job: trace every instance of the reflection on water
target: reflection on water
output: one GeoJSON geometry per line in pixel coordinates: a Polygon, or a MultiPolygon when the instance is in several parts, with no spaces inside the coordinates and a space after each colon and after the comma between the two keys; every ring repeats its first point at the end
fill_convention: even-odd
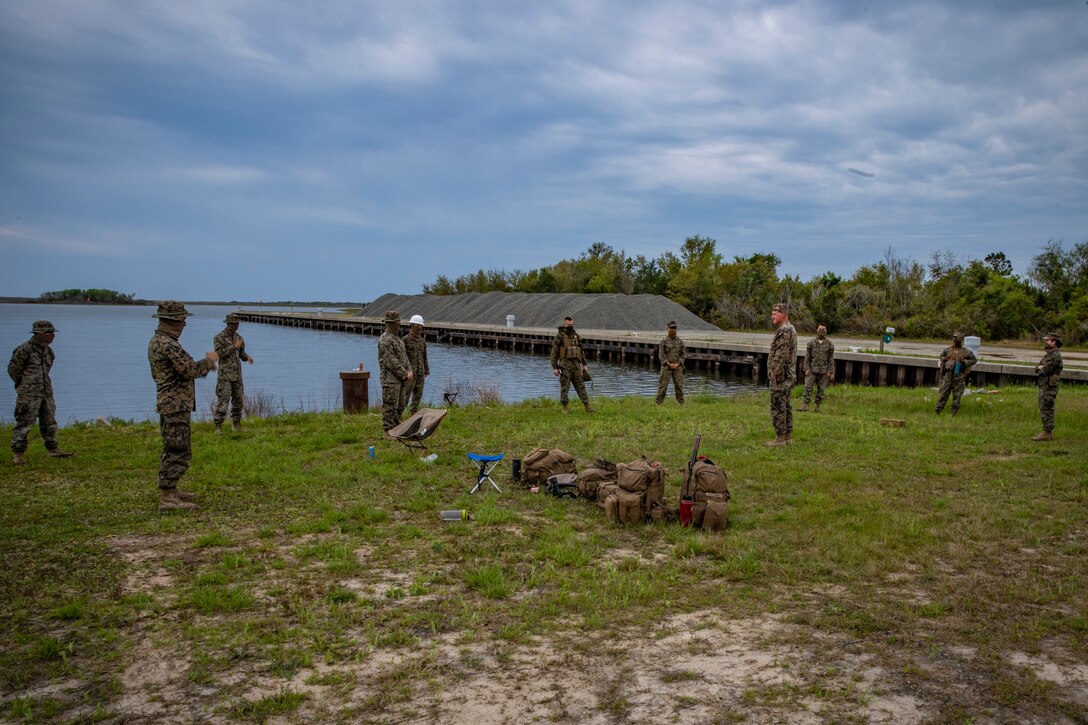
{"type": "MultiPolygon", "coordinates": [[[[62,425],[100,417],[140,420],[155,418],[155,390],[146,356],[147,345],[158,321],[150,317],[155,307],[0,304],[0,350],[7,354],[29,337],[33,321],[49,318],[59,330],[53,345],[57,357],[52,372],[58,419],[62,425]]],[[[356,369],[360,363],[371,372],[370,401],[380,400],[380,386],[377,379],[377,337],[242,322],[240,330],[255,364],[243,366],[247,394],[261,392],[278,410],[307,411],[340,410],[341,404],[340,371],[356,369]]],[[[441,407],[443,391],[459,390],[458,404],[474,397],[478,390],[497,394],[503,401],[512,402],[543,397],[558,398],[558,384],[546,356],[428,343],[430,374],[425,390],[427,404],[441,407]]],[[[587,386],[592,396],[656,395],[657,371],[649,366],[591,362],[593,380],[587,386]]],[[[195,358],[212,349],[212,337],[224,327],[223,316],[239,308],[227,306],[190,306],[191,316],[180,342],[195,358]]],[[[704,371],[687,371],[686,393],[728,395],[756,388],[750,378],[704,371]]],[[[208,419],[215,386],[214,373],[197,381],[197,417],[208,419]]],[[[0,387],[0,420],[12,423],[15,397],[11,383],[0,387]]]]}

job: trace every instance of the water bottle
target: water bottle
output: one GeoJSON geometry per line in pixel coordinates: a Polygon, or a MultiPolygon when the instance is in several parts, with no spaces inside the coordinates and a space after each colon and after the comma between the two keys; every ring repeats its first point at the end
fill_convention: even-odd
{"type": "Polygon", "coordinates": [[[471,516],[467,510],[444,510],[440,512],[440,520],[449,522],[450,521],[465,521],[470,520],[471,516]]]}
{"type": "Polygon", "coordinates": [[[376,457],[376,453],[375,446],[371,445],[368,449],[368,454],[369,458],[373,459],[376,457]]]}

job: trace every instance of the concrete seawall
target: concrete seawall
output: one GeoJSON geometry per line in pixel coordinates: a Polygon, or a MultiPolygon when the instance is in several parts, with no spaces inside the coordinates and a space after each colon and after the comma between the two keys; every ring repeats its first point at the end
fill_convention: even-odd
{"type": "MultiPolygon", "coordinates": [[[[849,341],[836,341],[836,382],[875,386],[934,387],[938,382],[937,357],[942,346],[910,345],[920,351],[937,350],[928,356],[849,351],[849,341]]],[[[686,345],[687,369],[721,370],[765,380],[770,335],[757,333],[713,333],[680,331],[686,345]]],[[[427,323],[425,337],[430,342],[499,349],[543,355],[549,355],[555,330],[551,328],[506,327],[491,325],[427,323]]],[[[656,363],[656,351],[663,333],[628,332],[578,329],[590,359],[651,365],[656,363]]],[[[337,314],[239,311],[239,319],[248,322],[377,336],[385,329],[379,318],[350,317],[337,314]]],[[[985,348],[970,377],[971,386],[1036,385],[1034,363],[1029,357],[1041,358],[1042,352],[1003,349],[997,353],[1003,359],[999,362],[988,360],[985,348]]],[[[1088,369],[1067,367],[1061,376],[1064,384],[1088,384],[1088,369]]],[[[806,337],[799,341],[798,380],[803,381],[803,359],[806,337]]]]}

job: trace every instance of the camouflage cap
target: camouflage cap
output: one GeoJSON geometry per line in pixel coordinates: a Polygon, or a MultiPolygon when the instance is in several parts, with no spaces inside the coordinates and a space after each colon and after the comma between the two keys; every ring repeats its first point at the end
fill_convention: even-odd
{"type": "Polygon", "coordinates": [[[383,320],[384,323],[393,323],[400,324],[401,320],[399,313],[396,311],[387,311],[383,320]]]}
{"type": "Polygon", "coordinates": [[[151,317],[170,320],[181,321],[193,314],[186,310],[183,303],[175,301],[164,301],[159,304],[157,312],[151,317]]]}
{"type": "Polygon", "coordinates": [[[668,329],[677,329],[677,323],[674,321],[669,321],[667,325],[668,329]]]}
{"type": "Polygon", "coordinates": [[[1059,334],[1051,332],[1043,336],[1042,340],[1053,340],[1058,348],[1062,347],[1063,343],[1059,334]]]}
{"type": "Polygon", "coordinates": [[[779,302],[781,303],[775,303],[772,308],[772,312],[779,312],[783,313],[788,314],[788,304],[779,302]]]}
{"type": "Polygon", "coordinates": [[[54,325],[49,321],[43,320],[33,322],[32,331],[33,334],[39,334],[56,332],[54,325]]]}
{"type": "Polygon", "coordinates": [[[224,319],[224,322],[229,324],[232,323],[239,323],[240,319],[237,314],[233,313],[228,313],[224,319]]]}
{"type": "Polygon", "coordinates": [[[961,341],[964,337],[964,334],[959,331],[957,331],[952,334],[952,338],[955,339],[961,339],[961,341]]]}

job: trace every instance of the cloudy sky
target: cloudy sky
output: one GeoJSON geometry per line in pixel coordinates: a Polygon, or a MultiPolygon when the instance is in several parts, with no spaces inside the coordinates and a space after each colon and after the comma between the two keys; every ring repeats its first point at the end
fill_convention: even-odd
{"type": "Polygon", "coordinates": [[[105,287],[147,298],[367,301],[385,292],[414,293],[436,278],[486,269],[531,269],[576,256],[596,241],[653,258],[697,234],[715,238],[724,257],[772,251],[784,259],[780,271],[808,278],[828,270],[845,275],[882,258],[885,248],[923,262],[940,249],[968,259],[1003,250],[1021,275],[1047,240],[1088,241],[1088,2],[1069,1],[814,2],[579,0],[533,2],[366,0],[0,0],[0,295],[31,295],[72,287],[105,287]]]}

